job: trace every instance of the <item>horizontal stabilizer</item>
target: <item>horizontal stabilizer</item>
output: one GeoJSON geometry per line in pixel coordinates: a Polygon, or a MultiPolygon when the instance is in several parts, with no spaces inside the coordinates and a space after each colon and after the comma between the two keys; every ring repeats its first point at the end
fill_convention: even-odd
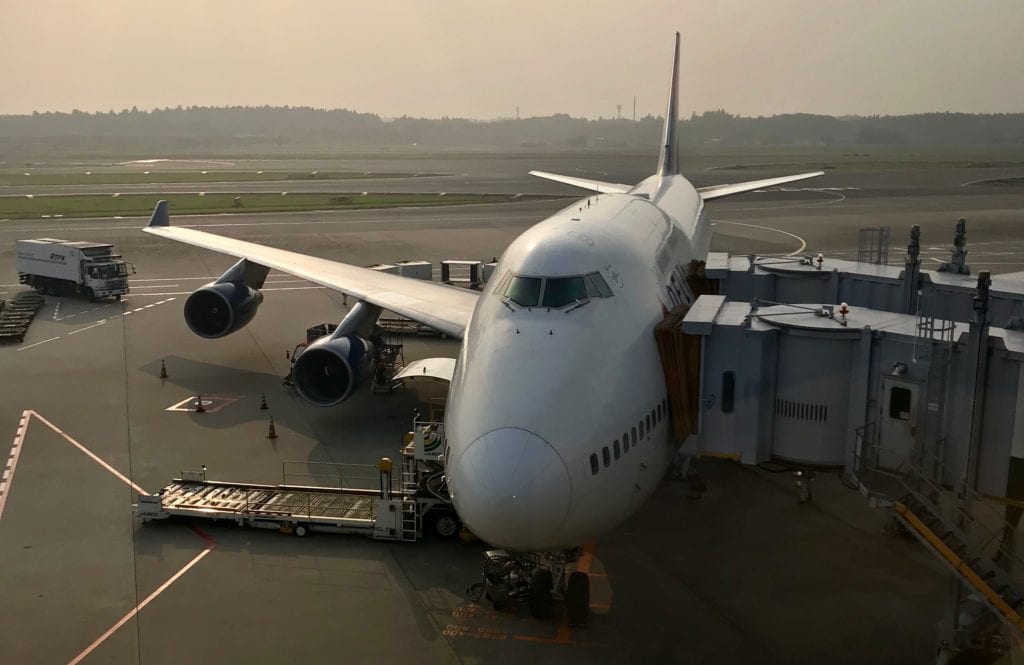
{"type": "Polygon", "coordinates": [[[633,189],[629,185],[605,182],[538,171],[529,171],[531,175],[561,183],[600,193],[625,193],[633,189]]]}
{"type": "Polygon", "coordinates": [[[813,172],[767,179],[730,184],[724,184],[698,188],[698,192],[705,201],[788,183],[824,175],[823,171],[813,172]]]}

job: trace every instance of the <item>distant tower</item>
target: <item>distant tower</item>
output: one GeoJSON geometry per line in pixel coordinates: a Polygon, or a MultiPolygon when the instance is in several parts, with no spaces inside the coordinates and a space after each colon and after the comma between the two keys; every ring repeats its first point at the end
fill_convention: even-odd
{"type": "Polygon", "coordinates": [[[516,109],[516,119],[519,120],[520,118],[520,108],[517,104],[516,109]]]}
{"type": "Polygon", "coordinates": [[[634,96],[633,103],[633,120],[635,123],[636,119],[636,110],[637,98],[638,97],[634,96]]]}
{"type": "Polygon", "coordinates": [[[621,109],[622,105],[618,103],[617,108],[617,119],[621,119],[621,109]]]}

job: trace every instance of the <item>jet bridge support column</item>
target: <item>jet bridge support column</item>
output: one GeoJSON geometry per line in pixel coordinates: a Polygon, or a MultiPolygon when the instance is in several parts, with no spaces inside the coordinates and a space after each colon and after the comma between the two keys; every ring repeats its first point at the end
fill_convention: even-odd
{"type": "Polygon", "coordinates": [[[911,236],[905,260],[905,266],[902,277],[901,313],[914,314],[917,308],[917,297],[920,281],[920,225],[913,225],[911,229],[911,236]]]}

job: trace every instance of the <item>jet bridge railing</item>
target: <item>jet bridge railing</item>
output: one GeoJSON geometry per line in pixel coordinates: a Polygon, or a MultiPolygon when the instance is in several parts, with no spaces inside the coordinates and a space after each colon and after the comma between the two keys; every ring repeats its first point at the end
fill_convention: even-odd
{"type": "Polygon", "coordinates": [[[380,486],[380,473],[376,465],[348,464],[326,462],[283,461],[282,466],[282,485],[293,486],[305,486],[317,488],[340,489],[378,490],[380,486]]]}

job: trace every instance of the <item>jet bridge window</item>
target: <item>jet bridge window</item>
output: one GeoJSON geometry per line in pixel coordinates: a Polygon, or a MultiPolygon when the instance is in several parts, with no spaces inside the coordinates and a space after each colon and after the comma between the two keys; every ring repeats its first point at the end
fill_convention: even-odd
{"type": "Polygon", "coordinates": [[[893,419],[908,421],[910,420],[910,411],[912,399],[912,393],[909,389],[895,386],[891,388],[889,408],[889,417],[893,419]]]}
{"type": "Polygon", "coordinates": [[[505,297],[519,305],[525,307],[534,307],[538,305],[541,289],[542,279],[537,277],[532,277],[514,276],[510,282],[504,293],[505,297]]]}
{"type": "Polygon", "coordinates": [[[602,457],[605,468],[609,468],[611,461],[609,447],[603,447],[602,452],[602,457]]]}
{"type": "Polygon", "coordinates": [[[543,307],[559,308],[589,298],[583,277],[578,277],[546,278],[545,283],[543,302],[543,307]]]}
{"type": "Polygon", "coordinates": [[[598,458],[596,454],[590,454],[590,466],[592,475],[597,475],[599,468],[599,462],[598,458]]]}

